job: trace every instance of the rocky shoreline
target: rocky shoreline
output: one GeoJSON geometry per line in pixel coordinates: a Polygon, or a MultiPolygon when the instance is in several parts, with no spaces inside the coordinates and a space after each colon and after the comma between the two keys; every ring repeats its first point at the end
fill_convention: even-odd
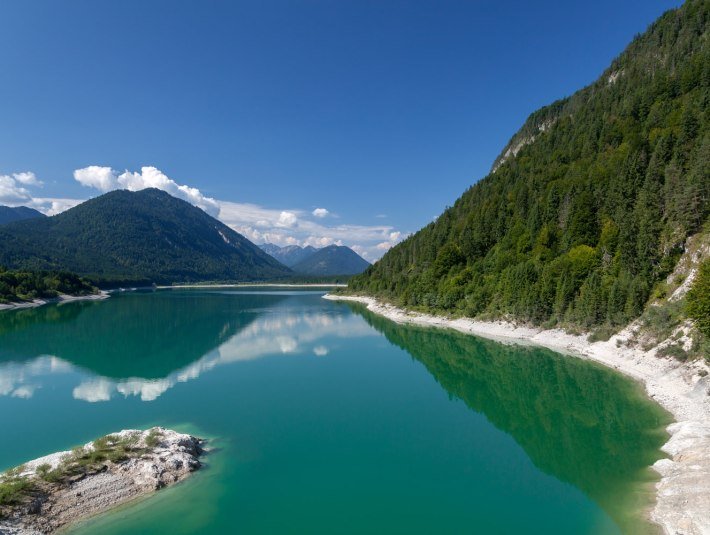
{"type": "Polygon", "coordinates": [[[0,535],[28,535],[51,534],[61,529],[181,481],[201,467],[200,457],[204,452],[204,441],[195,437],[158,427],[147,430],[125,430],[102,438],[71,451],[59,452],[32,461],[5,473],[0,480],[0,535]]]}
{"type": "Polygon", "coordinates": [[[60,303],[77,301],[98,300],[106,299],[111,295],[105,291],[100,291],[99,293],[86,295],[75,296],[64,294],[54,298],[40,299],[36,299],[32,301],[8,303],[0,303],[0,311],[5,310],[9,310],[31,308],[37,307],[52,303],[60,303]]]}
{"type": "Polygon", "coordinates": [[[533,344],[566,354],[597,361],[642,382],[649,396],[671,413],[676,421],[667,428],[671,438],[662,448],[671,458],[658,460],[653,467],[662,477],[656,486],[656,502],[650,516],[668,535],[710,535],[710,370],[705,362],[681,363],[670,358],[660,358],[656,356],[657,347],[646,351],[625,345],[627,341],[634,336],[633,325],[604,341],[589,343],[587,336],[569,334],[559,329],[541,329],[500,321],[492,322],[463,318],[452,319],[441,316],[410,312],[365,296],[325,295],[325,299],[363,303],[371,311],[397,323],[447,328],[507,343],[533,344]]]}

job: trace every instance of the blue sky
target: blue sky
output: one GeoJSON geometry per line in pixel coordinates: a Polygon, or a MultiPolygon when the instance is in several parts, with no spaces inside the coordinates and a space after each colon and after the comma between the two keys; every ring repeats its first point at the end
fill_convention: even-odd
{"type": "Polygon", "coordinates": [[[530,112],[593,81],[633,37],[679,0],[523,1],[267,0],[246,2],[47,0],[4,0],[0,6],[0,100],[3,104],[0,134],[0,204],[32,204],[54,212],[111,188],[159,185],[198,204],[254,240],[324,244],[336,241],[355,247],[372,261],[405,235],[428,223],[474,182],[486,175],[494,158],[530,112]]]}

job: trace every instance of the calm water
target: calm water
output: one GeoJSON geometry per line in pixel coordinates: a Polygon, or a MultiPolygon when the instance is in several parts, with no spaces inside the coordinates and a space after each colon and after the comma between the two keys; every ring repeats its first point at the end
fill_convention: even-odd
{"type": "Polygon", "coordinates": [[[644,398],[638,386],[600,366],[537,349],[512,347],[450,332],[398,326],[355,306],[324,301],[317,292],[242,291],[170,291],[120,294],[104,302],[87,302],[0,313],[0,417],[5,440],[0,441],[0,469],[122,429],[161,425],[210,437],[217,450],[206,458],[207,468],[192,478],[149,499],[90,521],[75,533],[549,533],[572,534],[647,533],[640,511],[650,503],[652,476],[649,465],[659,458],[668,416],[644,398]]]}

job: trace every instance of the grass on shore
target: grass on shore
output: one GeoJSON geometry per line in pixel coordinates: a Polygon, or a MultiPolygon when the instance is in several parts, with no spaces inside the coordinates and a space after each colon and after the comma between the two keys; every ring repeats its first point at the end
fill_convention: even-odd
{"type": "Polygon", "coordinates": [[[131,458],[140,456],[158,446],[162,437],[161,432],[156,429],[152,429],[145,438],[145,446],[139,445],[140,437],[139,433],[128,434],[123,436],[115,435],[107,435],[94,441],[90,447],[79,446],[63,457],[59,465],[55,468],[46,463],[36,467],[34,475],[22,475],[26,470],[24,465],[13,468],[0,475],[0,519],[3,515],[3,508],[21,504],[38,491],[38,480],[51,484],[60,484],[68,479],[94,472],[101,469],[107,463],[119,463],[131,458]]]}

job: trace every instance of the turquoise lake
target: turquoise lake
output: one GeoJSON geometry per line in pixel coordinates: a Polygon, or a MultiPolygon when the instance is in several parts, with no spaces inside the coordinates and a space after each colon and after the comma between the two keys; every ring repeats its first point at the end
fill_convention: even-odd
{"type": "Polygon", "coordinates": [[[101,302],[76,302],[0,313],[0,414],[4,438],[0,443],[0,471],[55,451],[64,450],[121,429],[161,425],[208,438],[213,451],[204,459],[206,466],[193,477],[150,498],[96,518],[72,530],[71,534],[377,533],[600,534],[653,532],[643,517],[652,500],[655,477],[649,466],[661,457],[669,416],[645,397],[639,385],[599,365],[536,348],[506,345],[449,331],[400,326],[367,312],[362,306],[326,301],[318,291],[243,290],[174,290],[121,293],[101,302]]]}

